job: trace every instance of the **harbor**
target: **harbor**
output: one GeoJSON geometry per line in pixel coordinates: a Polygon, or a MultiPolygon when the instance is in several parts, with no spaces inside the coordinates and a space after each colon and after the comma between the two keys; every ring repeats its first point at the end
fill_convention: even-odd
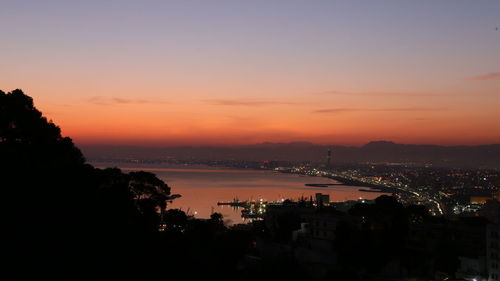
{"type": "Polygon", "coordinates": [[[241,218],[251,221],[264,219],[268,207],[277,207],[281,206],[298,207],[325,208],[331,207],[344,212],[356,204],[362,204],[371,203],[374,201],[372,200],[360,198],[353,200],[348,200],[340,202],[330,202],[330,194],[317,193],[313,196],[305,197],[301,197],[296,200],[290,199],[282,199],[278,201],[266,201],[262,199],[256,200],[249,200],[241,201],[235,197],[232,201],[227,201],[217,202],[217,206],[230,206],[236,211],[240,210],[241,218]]]}

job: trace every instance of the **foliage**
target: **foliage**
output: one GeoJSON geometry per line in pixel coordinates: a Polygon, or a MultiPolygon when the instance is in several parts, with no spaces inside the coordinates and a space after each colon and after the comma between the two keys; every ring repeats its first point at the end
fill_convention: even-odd
{"type": "Polygon", "coordinates": [[[180,210],[166,210],[171,188],[150,172],[132,172],[127,174],[116,168],[98,169],[86,164],[83,155],[70,138],[62,136],[60,128],[46,118],[35,107],[32,99],[20,90],[15,90],[9,93],[0,92],[0,187],[6,200],[7,217],[2,223],[10,243],[3,253],[11,260],[10,268],[22,267],[16,272],[20,280],[24,272],[39,272],[38,278],[59,276],[68,279],[94,279],[97,274],[107,273],[108,278],[130,277],[137,275],[144,279],[178,275],[187,276],[188,268],[195,266],[215,277],[222,262],[232,263],[236,269],[235,259],[228,260],[230,247],[225,245],[231,241],[237,244],[246,239],[236,236],[236,240],[218,240],[228,232],[222,222],[222,215],[216,213],[209,221],[190,219],[180,210]],[[197,257],[208,257],[218,250],[214,247],[226,249],[221,255],[214,255],[210,263],[197,257]],[[183,231],[159,231],[162,220],[170,227],[166,230],[178,229],[183,231]]]}

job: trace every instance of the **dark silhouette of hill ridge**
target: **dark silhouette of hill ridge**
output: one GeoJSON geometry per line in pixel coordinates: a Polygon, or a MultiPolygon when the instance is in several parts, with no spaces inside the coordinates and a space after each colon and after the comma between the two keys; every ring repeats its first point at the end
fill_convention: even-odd
{"type": "Polygon", "coordinates": [[[307,161],[320,163],[325,161],[328,149],[332,150],[332,163],[392,162],[399,163],[413,163],[417,165],[425,165],[429,164],[446,167],[485,168],[500,168],[500,144],[468,146],[464,145],[452,146],[409,144],[400,144],[390,141],[372,141],[360,147],[335,145],[320,145],[307,142],[275,143],[268,142],[252,145],[246,145],[226,147],[208,146],[164,147],[105,146],[81,146],[82,150],[87,157],[93,160],[99,159],[126,158],[157,160],[173,158],[180,159],[215,160],[241,160],[258,161],[269,160],[302,162],[307,161]]]}

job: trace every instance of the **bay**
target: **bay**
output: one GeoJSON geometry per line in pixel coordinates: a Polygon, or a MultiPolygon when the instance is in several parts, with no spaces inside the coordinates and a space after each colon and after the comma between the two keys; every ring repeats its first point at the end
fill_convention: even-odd
{"type": "Polygon", "coordinates": [[[225,206],[218,206],[216,202],[228,202],[237,199],[241,201],[253,200],[274,201],[281,201],[285,199],[295,200],[301,197],[314,197],[316,193],[330,194],[330,202],[340,202],[349,200],[366,199],[373,199],[385,193],[359,191],[359,189],[370,189],[370,187],[338,185],[322,187],[305,186],[305,184],[339,184],[333,179],[281,173],[267,170],[247,170],[205,166],[177,166],[162,164],[110,163],[91,163],[98,168],[109,167],[118,167],[125,172],[142,170],[154,173],[171,187],[171,194],[181,194],[182,197],[176,199],[169,204],[169,208],[178,208],[198,218],[208,218],[214,211],[223,214],[226,224],[234,224],[247,222],[241,216],[241,209],[225,206]]]}

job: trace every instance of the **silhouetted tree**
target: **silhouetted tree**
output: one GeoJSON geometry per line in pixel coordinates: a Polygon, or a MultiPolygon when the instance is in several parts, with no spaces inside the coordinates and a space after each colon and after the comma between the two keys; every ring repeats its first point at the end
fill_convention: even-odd
{"type": "Polygon", "coordinates": [[[215,212],[210,215],[210,217],[211,221],[217,224],[223,223],[223,215],[221,213],[215,212]]]}
{"type": "Polygon", "coordinates": [[[209,220],[200,220],[189,218],[180,210],[166,210],[171,188],[151,173],[143,172],[124,173],[117,168],[97,169],[86,163],[82,154],[69,138],[61,136],[61,130],[34,107],[33,100],[19,89],[8,93],[0,91],[0,186],[7,215],[2,221],[2,229],[7,236],[8,245],[1,250],[10,263],[3,266],[15,271],[17,279],[23,279],[23,272],[36,272],[39,278],[94,279],[98,276],[111,279],[125,278],[148,279],[181,276],[185,278],[203,274],[208,278],[221,279],[220,272],[221,265],[226,265],[227,276],[232,276],[236,271],[237,258],[242,255],[249,238],[244,236],[232,235],[222,223],[222,215],[216,214],[209,220]],[[171,227],[179,227],[183,230],[159,232],[161,218],[171,227]]]}
{"type": "Polygon", "coordinates": [[[170,191],[170,187],[161,180],[157,178],[154,174],[147,172],[140,171],[138,172],[131,172],[128,174],[129,178],[129,187],[136,201],[136,204],[145,221],[147,221],[151,230],[158,229],[160,223],[163,217],[167,207],[167,200],[169,199],[170,191]]]}
{"type": "Polygon", "coordinates": [[[172,230],[180,230],[184,229],[187,223],[188,218],[186,214],[182,211],[178,209],[170,209],[165,212],[164,216],[164,220],[167,226],[167,229],[172,230]]]}
{"type": "Polygon", "coordinates": [[[32,99],[19,90],[15,90],[9,93],[0,91],[0,169],[1,173],[0,186],[7,202],[8,215],[3,225],[11,239],[11,251],[7,251],[13,263],[25,266],[37,266],[47,272],[62,274],[66,271],[81,270],[85,263],[88,272],[97,269],[100,265],[87,262],[101,257],[133,259],[137,243],[127,244],[128,239],[138,239],[139,233],[158,225],[157,207],[166,208],[165,198],[170,192],[169,187],[150,173],[134,173],[128,176],[117,169],[100,170],[86,164],[83,155],[70,138],[61,136],[61,130],[53,123],[45,118],[35,107],[32,99]],[[48,265],[48,252],[53,257],[48,265]],[[143,196],[138,197],[139,189],[143,196]],[[52,267],[59,263],[58,269],[52,267]],[[120,251],[127,253],[120,255],[120,251]],[[82,262],[88,257],[88,261],[82,262]]]}

